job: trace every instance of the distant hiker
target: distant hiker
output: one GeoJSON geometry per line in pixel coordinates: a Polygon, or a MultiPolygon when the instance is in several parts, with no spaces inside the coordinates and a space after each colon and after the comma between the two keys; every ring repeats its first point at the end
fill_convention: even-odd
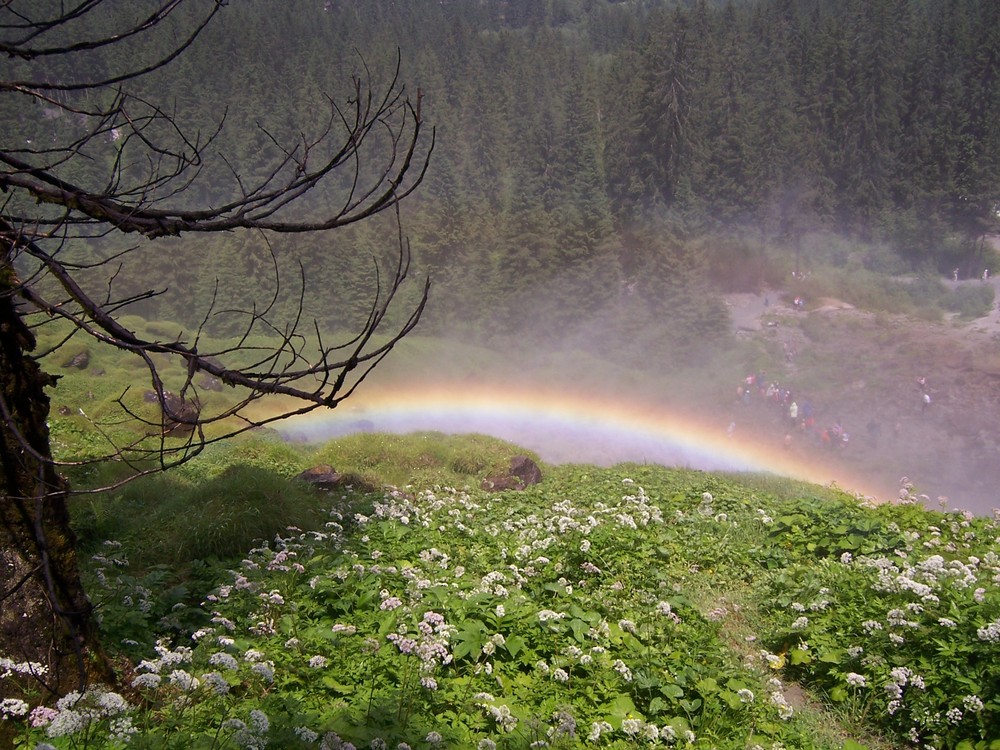
{"type": "Polygon", "coordinates": [[[798,404],[793,400],[789,406],[788,413],[789,419],[793,424],[797,421],[798,417],[799,409],[798,404]]]}
{"type": "Polygon", "coordinates": [[[924,392],[922,396],[922,410],[926,410],[931,404],[931,398],[930,393],[924,392]]]}
{"type": "Polygon", "coordinates": [[[958,280],[959,269],[955,268],[952,273],[953,279],[953,281],[957,282],[958,280]]]}
{"type": "Polygon", "coordinates": [[[926,391],[926,377],[921,376],[917,380],[918,386],[922,392],[926,391]]]}
{"type": "Polygon", "coordinates": [[[983,270],[982,279],[984,282],[988,282],[989,278],[989,269],[987,268],[983,270]]]}

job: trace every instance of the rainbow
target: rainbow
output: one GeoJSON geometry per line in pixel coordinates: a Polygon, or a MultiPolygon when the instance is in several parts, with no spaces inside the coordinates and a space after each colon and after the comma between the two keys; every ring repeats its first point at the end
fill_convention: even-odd
{"type": "Polygon", "coordinates": [[[738,428],[730,437],[727,424],[705,424],[703,420],[625,397],[536,387],[477,383],[413,384],[375,389],[355,395],[336,410],[290,418],[278,424],[278,430],[290,439],[315,442],[362,431],[398,433],[437,431],[454,434],[479,433],[505,439],[537,453],[545,461],[552,463],[589,463],[606,466],[622,462],[652,463],[712,471],[760,472],[785,476],[823,485],[834,483],[840,488],[865,495],[886,497],[885,491],[871,492],[862,478],[849,476],[842,467],[824,463],[822,451],[806,451],[807,456],[781,447],[780,441],[740,439],[738,428]]]}

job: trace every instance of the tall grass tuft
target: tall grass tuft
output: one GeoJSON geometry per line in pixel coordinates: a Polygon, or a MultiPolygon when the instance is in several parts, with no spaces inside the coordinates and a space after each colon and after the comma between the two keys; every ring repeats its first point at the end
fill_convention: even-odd
{"type": "Polygon", "coordinates": [[[127,493],[134,506],[141,504],[146,510],[144,517],[130,529],[126,535],[139,558],[182,566],[195,559],[202,560],[231,558],[252,547],[287,533],[288,527],[317,528],[322,526],[329,501],[306,485],[294,483],[274,472],[254,466],[233,465],[214,478],[197,484],[180,487],[165,477],[134,484],[127,493]]]}

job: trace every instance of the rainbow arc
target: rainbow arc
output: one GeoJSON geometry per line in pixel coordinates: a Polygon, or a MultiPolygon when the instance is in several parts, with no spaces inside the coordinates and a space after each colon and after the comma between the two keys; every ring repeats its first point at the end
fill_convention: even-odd
{"type": "Polygon", "coordinates": [[[842,467],[824,461],[820,448],[808,456],[783,448],[777,440],[745,439],[737,430],[730,437],[727,424],[706,424],[696,418],[623,397],[601,394],[495,384],[455,383],[386,388],[358,394],[336,410],[291,418],[278,427],[288,437],[316,442],[361,431],[400,433],[437,431],[454,434],[481,433],[508,440],[533,451],[550,463],[591,463],[607,466],[622,462],[652,463],[712,471],[765,472],[824,485],[835,483],[844,490],[872,496],[886,495],[868,490],[864,479],[849,476],[842,467]]]}

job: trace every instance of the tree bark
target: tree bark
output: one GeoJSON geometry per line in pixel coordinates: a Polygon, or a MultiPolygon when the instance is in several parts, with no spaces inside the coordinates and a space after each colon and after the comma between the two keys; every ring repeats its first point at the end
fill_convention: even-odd
{"type": "Polygon", "coordinates": [[[24,322],[14,294],[19,284],[10,265],[0,266],[0,467],[2,486],[0,497],[0,655],[16,662],[34,662],[44,666],[44,675],[7,677],[0,692],[11,695],[12,681],[17,683],[16,691],[32,703],[95,683],[113,684],[114,673],[100,645],[91,605],[83,590],[77,563],[75,535],[70,526],[67,502],[67,483],[53,465],[47,422],[50,402],[44,388],[55,385],[56,378],[44,372],[30,354],[35,346],[34,336],[24,322]]]}

